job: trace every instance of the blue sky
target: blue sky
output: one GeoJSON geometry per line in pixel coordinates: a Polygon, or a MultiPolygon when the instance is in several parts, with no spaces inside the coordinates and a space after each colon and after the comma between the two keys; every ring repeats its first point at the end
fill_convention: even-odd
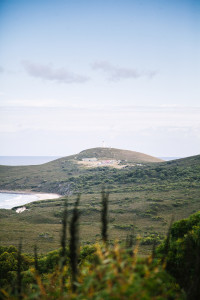
{"type": "Polygon", "coordinates": [[[126,0],[76,1],[60,0],[56,1],[34,0],[24,1],[0,0],[0,138],[2,142],[0,155],[67,155],[92,147],[101,146],[103,139],[108,146],[138,151],[157,156],[186,156],[199,154],[200,146],[200,20],[200,1],[180,0],[130,1],[126,0]]]}

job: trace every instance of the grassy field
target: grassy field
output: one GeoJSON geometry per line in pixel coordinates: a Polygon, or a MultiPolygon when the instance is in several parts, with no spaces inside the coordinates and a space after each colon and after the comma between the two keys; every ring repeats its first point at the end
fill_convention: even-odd
{"type": "MultiPolygon", "coordinates": [[[[140,254],[146,254],[151,250],[154,238],[159,243],[166,233],[172,216],[177,220],[187,217],[200,209],[200,156],[189,157],[189,158],[166,162],[156,163],[146,163],[138,166],[133,164],[123,169],[116,169],[108,167],[94,168],[89,169],[78,166],[70,159],[63,158],[50,163],[39,166],[17,167],[1,167],[1,188],[8,189],[28,189],[49,192],[70,192],[68,197],[69,213],[70,214],[78,192],[82,192],[80,206],[81,215],[80,224],[80,235],[81,243],[85,244],[97,241],[100,237],[101,190],[103,185],[110,191],[109,202],[109,238],[112,243],[117,239],[123,243],[128,235],[134,229],[135,235],[141,237],[140,254]]],[[[38,245],[41,254],[59,247],[60,243],[61,220],[64,202],[64,197],[59,199],[39,201],[26,205],[27,210],[18,215],[14,210],[0,210],[0,245],[18,245],[19,239],[23,238],[24,251],[32,252],[34,243],[38,245]]]]}
{"type": "MultiPolygon", "coordinates": [[[[133,193],[111,193],[109,199],[109,238],[111,242],[118,240],[121,242],[125,241],[127,234],[134,228],[135,234],[141,237],[140,253],[145,254],[152,249],[153,238],[156,238],[158,242],[163,238],[167,231],[172,216],[177,220],[187,217],[200,209],[200,189],[194,188],[189,190],[183,188],[170,191],[140,191],[133,193]]],[[[43,253],[58,248],[60,243],[61,220],[64,202],[62,198],[58,199],[36,202],[27,205],[27,210],[20,214],[16,214],[14,210],[0,210],[0,233],[1,245],[13,245],[17,246],[20,238],[23,238],[24,251],[28,252],[32,252],[34,243],[38,245],[39,252],[43,253]]],[[[100,237],[100,223],[101,197],[100,193],[96,194],[83,194],[81,197],[80,209],[81,213],[80,226],[80,236],[82,244],[98,241],[100,237]]],[[[77,196],[70,196],[68,200],[69,202],[69,214],[71,214],[74,201],[77,196]]]]}

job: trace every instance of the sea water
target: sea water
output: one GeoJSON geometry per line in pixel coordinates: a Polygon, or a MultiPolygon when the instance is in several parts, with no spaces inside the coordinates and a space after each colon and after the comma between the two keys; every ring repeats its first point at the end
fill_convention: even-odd
{"type": "Polygon", "coordinates": [[[0,156],[0,165],[16,166],[29,165],[37,165],[46,163],[54,160],[60,158],[60,156],[0,156]]]}
{"type": "Polygon", "coordinates": [[[39,197],[36,195],[27,194],[13,193],[2,193],[4,192],[0,193],[0,209],[10,209],[14,207],[24,205],[33,201],[39,200],[39,197]]]}

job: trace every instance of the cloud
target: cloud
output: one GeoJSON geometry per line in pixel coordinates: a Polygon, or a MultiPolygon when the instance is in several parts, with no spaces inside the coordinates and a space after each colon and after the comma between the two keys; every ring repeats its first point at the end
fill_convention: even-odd
{"type": "Polygon", "coordinates": [[[151,78],[155,76],[156,75],[156,71],[139,71],[136,69],[131,68],[127,68],[115,66],[106,61],[98,61],[100,62],[96,62],[91,65],[93,70],[100,70],[106,73],[107,73],[108,77],[109,80],[114,81],[119,81],[122,79],[137,79],[145,76],[151,78]]]}
{"type": "Polygon", "coordinates": [[[32,63],[28,61],[23,61],[22,63],[27,73],[31,76],[44,79],[46,80],[53,81],[61,83],[68,83],[66,84],[73,83],[83,83],[89,80],[89,78],[88,77],[73,73],[63,68],[54,68],[51,64],[45,65],[32,63]]]}
{"type": "Polygon", "coordinates": [[[0,73],[3,73],[4,72],[4,68],[0,66],[0,73]]]}

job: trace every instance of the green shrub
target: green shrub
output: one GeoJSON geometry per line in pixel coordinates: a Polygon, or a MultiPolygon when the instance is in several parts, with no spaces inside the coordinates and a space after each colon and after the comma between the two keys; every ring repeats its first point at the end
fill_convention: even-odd
{"type": "Polygon", "coordinates": [[[174,276],[182,288],[186,291],[188,299],[193,300],[200,299],[200,272],[199,274],[200,266],[200,211],[187,219],[176,222],[171,227],[168,246],[167,245],[168,250],[166,254],[166,241],[158,248],[157,253],[160,258],[164,255],[166,262],[166,268],[169,273],[174,276]]]}
{"type": "MultiPolygon", "coordinates": [[[[76,289],[74,290],[70,279],[71,275],[68,263],[63,270],[54,267],[54,271],[46,276],[39,275],[32,269],[24,272],[23,283],[27,285],[23,289],[23,299],[43,299],[47,300],[52,299],[90,299],[94,300],[101,299],[108,299],[119,300],[124,299],[145,300],[152,299],[159,300],[166,299],[181,300],[185,298],[179,287],[171,276],[165,271],[163,267],[150,257],[144,259],[140,259],[136,257],[137,248],[132,256],[127,250],[122,248],[116,243],[113,247],[103,246],[98,244],[92,247],[83,247],[81,256],[83,260],[79,267],[79,272],[75,283],[76,289]],[[93,258],[91,261],[91,254],[93,258]]],[[[8,292],[6,299],[19,299],[18,296],[12,295],[8,292]]],[[[51,251],[51,257],[55,255],[51,251]]]]}
{"type": "MultiPolygon", "coordinates": [[[[0,286],[7,286],[9,285],[16,280],[17,265],[17,261],[18,251],[15,247],[11,246],[9,247],[0,247],[0,286]]],[[[23,271],[27,270],[30,265],[31,265],[32,261],[27,258],[26,256],[22,255],[21,268],[23,271]]]]}

